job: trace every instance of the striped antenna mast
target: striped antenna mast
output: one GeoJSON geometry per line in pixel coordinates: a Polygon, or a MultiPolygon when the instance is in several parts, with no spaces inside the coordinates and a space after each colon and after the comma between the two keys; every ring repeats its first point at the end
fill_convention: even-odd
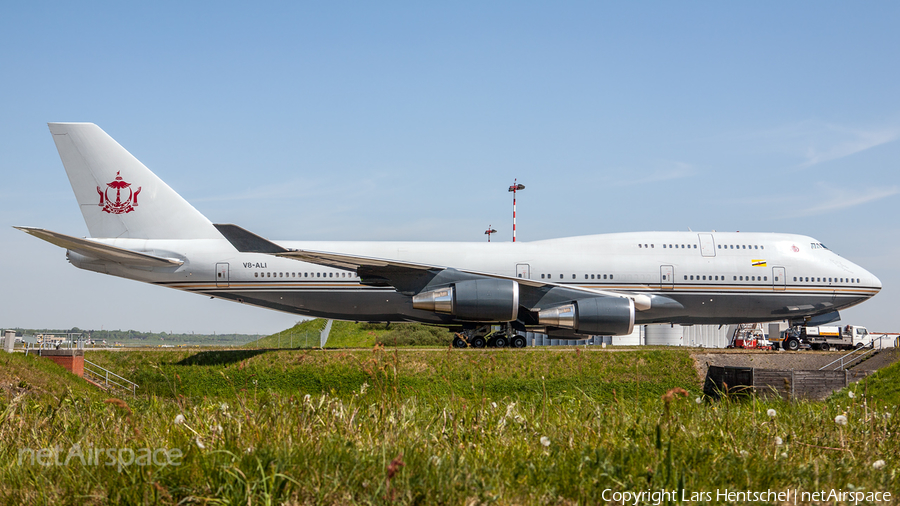
{"type": "Polygon", "coordinates": [[[513,242],[516,242],[516,192],[524,189],[526,187],[522,184],[518,184],[516,179],[514,179],[514,184],[509,187],[508,191],[513,193],[513,239],[512,237],[513,242]]]}

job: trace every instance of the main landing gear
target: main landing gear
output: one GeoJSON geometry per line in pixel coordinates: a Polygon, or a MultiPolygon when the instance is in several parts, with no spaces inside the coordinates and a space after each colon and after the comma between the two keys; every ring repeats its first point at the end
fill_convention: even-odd
{"type": "Polygon", "coordinates": [[[453,341],[453,347],[458,348],[464,348],[468,347],[477,348],[483,348],[487,347],[496,348],[503,348],[507,347],[518,348],[523,348],[527,346],[527,342],[526,337],[516,333],[508,323],[503,330],[492,332],[491,326],[486,325],[478,328],[467,329],[462,332],[457,334],[453,341]]]}

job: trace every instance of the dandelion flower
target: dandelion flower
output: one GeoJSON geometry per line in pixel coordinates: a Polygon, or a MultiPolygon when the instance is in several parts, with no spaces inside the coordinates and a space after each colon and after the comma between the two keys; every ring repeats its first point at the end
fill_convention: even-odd
{"type": "Polygon", "coordinates": [[[495,408],[496,410],[497,406],[496,402],[491,402],[491,406],[494,410],[495,408]]]}
{"type": "Polygon", "coordinates": [[[229,405],[228,404],[223,402],[219,405],[220,411],[225,412],[229,409],[229,405]]]}
{"type": "Polygon", "coordinates": [[[206,448],[205,446],[199,437],[195,439],[195,441],[198,448],[202,450],[206,448]]]}
{"type": "Polygon", "coordinates": [[[783,458],[787,458],[788,457],[788,453],[787,452],[783,452],[779,455],[783,458]]]}
{"type": "Polygon", "coordinates": [[[783,441],[781,437],[776,436],[774,439],[775,444],[778,446],[782,445],[783,443],[783,441]]]}
{"type": "Polygon", "coordinates": [[[777,414],[776,410],[771,408],[767,410],[767,415],[771,418],[775,418],[777,414]]]}
{"type": "Polygon", "coordinates": [[[545,447],[549,447],[551,442],[549,438],[545,436],[540,437],[540,441],[541,445],[545,447]]]}
{"type": "Polygon", "coordinates": [[[848,391],[848,397],[851,399],[855,398],[855,393],[852,391],[848,391]]]}
{"type": "Polygon", "coordinates": [[[746,450],[742,450],[739,452],[741,456],[745,458],[748,457],[749,457],[749,452],[746,451],[746,450]]]}
{"type": "Polygon", "coordinates": [[[702,403],[702,399],[701,397],[697,397],[695,400],[696,405],[697,404],[701,404],[702,403]]]}
{"type": "Polygon", "coordinates": [[[217,425],[216,428],[217,435],[218,434],[222,434],[223,432],[223,428],[221,425],[217,425]]]}
{"type": "Polygon", "coordinates": [[[181,414],[177,414],[174,420],[174,423],[177,425],[183,424],[185,420],[185,417],[181,414]]]}
{"type": "Polygon", "coordinates": [[[880,459],[874,462],[873,462],[872,466],[875,470],[879,470],[882,469],[885,465],[885,461],[880,459]]]}
{"type": "Polygon", "coordinates": [[[847,417],[843,415],[837,415],[834,420],[836,424],[843,426],[847,425],[848,421],[847,417]]]}

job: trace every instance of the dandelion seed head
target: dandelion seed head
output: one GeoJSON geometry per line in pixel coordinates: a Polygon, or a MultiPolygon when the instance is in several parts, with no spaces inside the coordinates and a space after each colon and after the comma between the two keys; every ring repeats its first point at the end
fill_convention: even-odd
{"type": "Polygon", "coordinates": [[[787,452],[783,452],[779,455],[783,458],[787,458],[788,457],[788,453],[787,452]]]}
{"type": "Polygon", "coordinates": [[[222,434],[223,432],[223,427],[221,425],[217,425],[216,427],[216,431],[218,434],[222,434]]]}
{"type": "Polygon", "coordinates": [[[767,410],[767,415],[771,418],[775,418],[777,414],[776,410],[771,408],[767,410]]]}
{"type": "Polygon", "coordinates": [[[491,406],[494,410],[495,408],[496,410],[497,406],[496,402],[491,402],[491,406]]]}
{"type": "Polygon", "coordinates": [[[742,450],[739,452],[741,456],[745,458],[748,457],[749,457],[749,452],[746,451],[746,450],[742,450]]]}
{"type": "Polygon", "coordinates": [[[837,415],[834,420],[836,424],[843,426],[847,425],[848,421],[847,417],[843,415],[837,415]]]}
{"type": "Polygon", "coordinates": [[[702,403],[702,399],[701,397],[697,397],[695,400],[696,405],[697,404],[701,404],[702,403]]]}
{"type": "Polygon", "coordinates": [[[855,398],[855,393],[852,391],[848,391],[848,397],[851,399],[855,398]]]}
{"type": "Polygon", "coordinates": [[[206,448],[205,446],[199,437],[195,439],[195,441],[198,448],[202,450],[206,448]]]}
{"type": "Polygon", "coordinates": [[[545,436],[541,436],[540,441],[541,445],[545,447],[549,447],[551,442],[549,438],[545,436]]]}
{"type": "Polygon", "coordinates": [[[886,464],[884,460],[880,459],[874,462],[873,462],[872,466],[875,470],[879,470],[883,468],[886,464]]]}
{"type": "Polygon", "coordinates": [[[774,439],[775,445],[779,446],[783,444],[783,441],[781,437],[776,436],[774,439]]]}
{"type": "Polygon", "coordinates": [[[174,419],[174,423],[177,425],[183,424],[185,420],[185,418],[182,414],[178,414],[174,419]]]}

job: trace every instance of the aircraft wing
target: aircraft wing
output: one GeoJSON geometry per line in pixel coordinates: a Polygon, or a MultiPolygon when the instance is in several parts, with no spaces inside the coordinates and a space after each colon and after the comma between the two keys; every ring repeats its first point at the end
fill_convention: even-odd
{"type": "Polygon", "coordinates": [[[161,257],[104,244],[43,229],[31,227],[16,227],[15,228],[55,245],[94,259],[134,266],[155,267],[174,267],[184,264],[181,260],[161,257]]]}
{"type": "Polygon", "coordinates": [[[653,297],[643,294],[593,289],[575,286],[449,267],[329,252],[287,249],[235,225],[216,224],[215,226],[239,251],[265,253],[324,266],[355,271],[365,284],[392,286],[402,293],[413,294],[427,286],[437,284],[444,280],[450,282],[464,279],[487,278],[515,280],[523,291],[532,295],[523,297],[522,301],[546,301],[543,296],[553,289],[568,298],[595,297],[599,296],[631,298],[637,310],[645,310],[651,307],[653,297]]]}

